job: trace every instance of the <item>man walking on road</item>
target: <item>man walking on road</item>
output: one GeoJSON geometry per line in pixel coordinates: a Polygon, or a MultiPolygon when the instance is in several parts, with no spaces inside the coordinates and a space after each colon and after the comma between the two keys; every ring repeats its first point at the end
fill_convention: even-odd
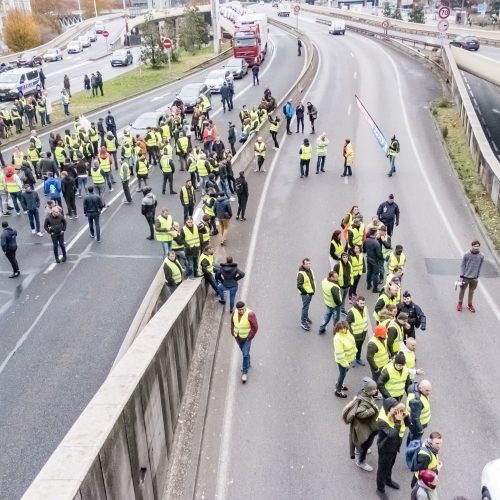
{"type": "Polygon", "coordinates": [[[253,85],[259,85],[259,74],[260,68],[259,64],[254,64],[252,68],[253,81],[253,85]]]}
{"type": "Polygon", "coordinates": [[[306,138],[301,146],[299,151],[300,159],[300,178],[308,177],[309,173],[309,169],[310,161],[312,154],[312,148],[310,144],[308,139],[306,138]]]}
{"type": "Polygon", "coordinates": [[[16,258],[17,244],[17,231],[9,226],[8,221],[3,221],[2,224],[3,231],[2,232],[0,241],[1,243],[1,247],[6,257],[9,261],[12,267],[13,271],[9,278],[15,278],[20,275],[19,266],[16,258]]]}
{"type": "Polygon", "coordinates": [[[387,234],[392,237],[394,226],[399,226],[400,211],[397,203],[395,203],[393,194],[389,194],[387,201],[382,202],[379,206],[377,210],[377,215],[380,221],[385,225],[387,230],[387,234]]]}
{"type": "Polygon", "coordinates": [[[99,195],[94,193],[94,187],[90,186],[88,189],[89,194],[84,197],[83,204],[84,214],[88,220],[90,234],[91,238],[96,237],[96,241],[101,242],[100,225],[100,214],[102,210],[105,206],[103,203],[102,199],[99,195]]]}
{"type": "Polygon", "coordinates": [[[244,175],[244,171],[240,171],[238,177],[235,182],[235,191],[237,195],[238,202],[238,206],[236,220],[246,221],[245,215],[248,198],[249,194],[248,185],[244,175]]]}
{"type": "Polygon", "coordinates": [[[398,140],[397,140],[395,134],[391,139],[391,140],[387,154],[387,156],[389,159],[390,166],[390,170],[388,174],[386,174],[390,177],[392,177],[392,175],[396,173],[396,170],[395,159],[400,150],[400,145],[398,140]]]}
{"type": "Polygon", "coordinates": [[[319,174],[320,171],[325,173],[325,165],[327,149],[329,142],[328,137],[327,139],[326,133],[323,133],[317,138],[316,143],[317,161],[316,170],[316,174],[319,174]]]}
{"type": "Polygon", "coordinates": [[[484,256],[480,252],[480,243],[478,240],[474,240],[471,245],[472,246],[471,250],[464,255],[461,264],[461,273],[460,278],[461,282],[457,307],[457,311],[462,311],[462,304],[466,289],[469,288],[468,293],[468,310],[474,314],[476,311],[473,305],[473,299],[474,293],[477,287],[482,265],[484,261],[484,256]]]}
{"type": "Polygon", "coordinates": [[[323,336],[326,331],[326,327],[332,317],[333,319],[333,327],[337,324],[340,319],[342,300],[342,291],[338,283],[338,272],[330,271],[327,278],[323,278],[322,285],[323,296],[326,308],[323,322],[319,328],[319,334],[323,336]]]}
{"type": "Polygon", "coordinates": [[[57,205],[52,208],[50,212],[46,217],[44,225],[44,230],[51,235],[53,246],[53,250],[56,263],[66,262],[67,258],[64,238],[64,234],[66,230],[67,223],[63,213],[63,209],[57,205]],[[62,259],[59,259],[59,247],[61,248],[62,254],[62,259]]]}
{"type": "Polygon", "coordinates": [[[219,265],[217,276],[221,284],[220,288],[222,291],[222,300],[225,301],[225,292],[228,291],[230,303],[229,312],[232,313],[234,309],[235,298],[238,288],[238,281],[245,277],[245,273],[238,268],[238,264],[233,261],[233,257],[227,255],[226,262],[219,265]]]}
{"type": "Polygon", "coordinates": [[[309,307],[316,288],[315,277],[311,267],[311,262],[309,258],[304,258],[297,274],[297,287],[300,293],[302,299],[301,322],[301,327],[308,332],[312,323],[309,317],[309,307]]]}
{"type": "Polygon", "coordinates": [[[242,369],[241,368],[242,375],[241,377],[242,383],[246,383],[248,371],[251,366],[250,353],[251,343],[258,330],[258,325],[256,316],[254,312],[246,307],[244,302],[240,301],[236,303],[236,309],[232,315],[231,328],[231,334],[235,339],[242,353],[243,358],[242,369]]]}
{"type": "Polygon", "coordinates": [[[302,42],[300,38],[298,38],[297,41],[298,52],[298,56],[301,56],[302,42]]]}
{"type": "Polygon", "coordinates": [[[266,150],[266,146],[264,142],[263,143],[263,138],[259,136],[257,140],[254,145],[254,151],[256,162],[255,168],[254,172],[259,172],[261,171],[266,172],[266,168],[263,168],[265,158],[266,150]]]}

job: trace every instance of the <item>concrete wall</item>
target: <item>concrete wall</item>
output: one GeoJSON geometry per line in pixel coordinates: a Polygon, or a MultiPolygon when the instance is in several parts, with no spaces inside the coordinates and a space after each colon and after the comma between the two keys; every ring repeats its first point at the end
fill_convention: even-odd
{"type": "Polygon", "coordinates": [[[489,143],[485,135],[476,113],[453,55],[452,50],[448,47],[444,47],[442,59],[449,78],[453,98],[457,105],[467,136],[469,145],[476,168],[481,178],[482,182],[499,211],[500,211],[500,163],[493,154],[489,143]]]}
{"type": "Polygon", "coordinates": [[[188,280],[181,285],[148,324],[116,366],[44,467],[23,497],[24,500],[97,500],[158,499],[164,489],[169,458],[180,405],[185,390],[189,367],[206,297],[206,289],[200,280],[188,280]]]}

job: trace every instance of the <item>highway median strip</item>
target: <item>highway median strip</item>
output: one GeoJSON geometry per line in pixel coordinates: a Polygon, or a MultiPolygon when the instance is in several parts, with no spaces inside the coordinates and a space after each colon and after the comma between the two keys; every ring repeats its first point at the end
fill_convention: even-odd
{"type": "Polygon", "coordinates": [[[475,211],[479,217],[496,251],[500,252],[500,215],[488,192],[481,182],[481,178],[476,169],[468,144],[468,140],[460,117],[455,105],[448,100],[444,99],[433,103],[432,108],[432,114],[439,128],[449,156],[458,176],[462,183],[466,194],[475,211]]]}

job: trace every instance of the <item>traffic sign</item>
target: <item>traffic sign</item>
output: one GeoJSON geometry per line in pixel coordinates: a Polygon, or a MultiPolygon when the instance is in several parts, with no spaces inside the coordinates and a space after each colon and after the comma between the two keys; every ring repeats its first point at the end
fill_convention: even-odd
{"type": "Polygon", "coordinates": [[[169,49],[172,48],[172,40],[169,38],[165,38],[163,41],[163,46],[165,49],[169,49]]]}
{"type": "Polygon", "coordinates": [[[438,14],[439,18],[444,20],[448,18],[450,16],[451,12],[451,11],[450,7],[446,6],[441,6],[438,11],[438,14]]]}
{"type": "Polygon", "coordinates": [[[384,20],[386,21],[383,21],[382,26],[384,29],[388,29],[389,25],[389,21],[388,20],[384,20]]]}
{"type": "Polygon", "coordinates": [[[441,32],[446,32],[449,28],[449,24],[448,20],[443,19],[438,22],[438,30],[441,32]]]}
{"type": "Polygon", "coordinates": [[[103,30],[102,35],[104,38],[108,38],[109,34],[109,33],[108,31],[104,31],[103,30]]]}
{"type": "Polygon", "coordinates": [[[300,10],[300,6],[299,5],[295,5],[294,8],[294,12],[298,14],[300,10]]]}

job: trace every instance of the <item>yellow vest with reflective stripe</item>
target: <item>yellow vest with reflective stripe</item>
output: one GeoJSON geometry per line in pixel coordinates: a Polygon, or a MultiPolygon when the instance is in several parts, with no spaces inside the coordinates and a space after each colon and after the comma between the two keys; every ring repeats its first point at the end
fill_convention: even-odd
{"type": "Polygon", "coordinates": [[[20,153],[13,153],[14,166],[17,168],[15,169],[17,169],[21,167],[23,162],[23,156],[24,156],[22,152],[18,152],[20,153]]]}
{"type": "Polygon", "coordinates": [[[161,126],[161,131],[163,140],[165,141],[169,141],[171,138],[171,134],[169,125],[165,124],[166,125],[161,126]]]}
{"type": "Polygon", "coordinates": [[[56,146],[55,151],[55,155],[57,162],[61,164],[64,163],[65,159],[65,157],[63,153],[64,152],[64,148],[60,146],[56,146]]]}
{"type": "Polygon", "coordinates": [[[374,357],[374,362],[379,369],[384,368],[389,362],[389,354],[387,350],[386,344],[377,337],[373,336],[368,343],[377,346],[377,351],[374,357]]]}
{"type": "Polygon", "coordinates": [[[123,143],[122,146],[122,153],[124,158],[129,159],[132,155],[132,145],[127,143],[123,143]]]}
{"type": "MultiPolygon", "coordinates": [[[[424,446],[419,450],[418,455],[423,454],[424,454],[430,457],[430,461],[426,469],[430,469],[437,470],[437,469],[439,465],[439,460],[438,455],[434,453],[425,446],[424,446]]],[[[419,470],[415,472],[415,477],[418,479],[419,470]]]]}
{"type": "MultiPolygon", "coordinates": [[[[339,285],[341,288],[345,288],[344,277],[344,273],[343,268],[342,261],[339,261],[339,269],[338,273],[339,279],[339,285]]],[[[352,267],[349,261],[347,264],[351,269],[350,274],[350,283],[347,284],[347,286],[351,285],[353,282],[353,278],[352,267]]]]}
{"type": "Polygon", "coordinates": [[[271,122],[270,126],[269,128],[270,132],[277,132],[279,127],[279,122],[271,122]]]}
{"type": "Polygon", "coordinates": [[[338,306],[341,304],[335,304],[332,294],[332,289],[335,287],[339,289],[339,297],[341,297],[341,293],[340,288],[337,283],[332,282],[325,278],[322,281],[322,288],[324,301],[326,306],[333,308],[338,306]]]}
{"type": "Polygon", "coordinates": [[[345,366],[349,364],[354,361],[357,352],[355,340],[353,335],[348,331],[344,334],[339,332],[335,333],[333,341],[335,354],[335,361],[342,366],[345,366]]]}
{"type": "Polygon", "coordinates": [[[327,144],[321,141],[317,143],[317,155],[320,156],[325,156],[327,151],[327,144]]]}
{"type": "Polygon", "coordinates": [[[199,247],[200,245],[199,233],[198,228],[194,223],[192,227],[193,231],[186,225],[184,225],[185,243],[190,247],[199,247]]]}
{"type": "Polygon", "coordinates": [[[34,146],[39,150],[43,149],[42,148],[42,143],[38,136],[31,136],[31,140],[35,141],[34,142],[34,146]]]}
{"type": "Polygon", "coordinates": [[[314,274],[311,268],[312,282],[312,284],[308,274],[304,271],[299,271],[298,275],[299,274],[302,274],[304,279],[303,287],[306,292],[310,294],[313,294],[315,290],[313,289],[313,285],[314,283],[314,288],[316,282],[314,274]]]}
{"type": "Polygon", "coordinates": [[[354,318],[354,322],[350,324],[351,331],[354,336],[360,336],[368,330],[368,311],[366,306],[364,306],[362,315],[356,307],[352,307],[350,310],[353,314],[354,318]]]}
{"type": "MultiPolygon", "coordinates": [[[[183,202],[184,205],[188,205],[190,203],[187,186],[183,185],[181,189],[181,193],[183,202]]],[[[191,187],[190,189],[193,194],[194,188],[191,187]]],[[[193,201],[194,199],[194,193],[193,195],[193,201]]]]}
{"type": "Polygon", "coordinates": [[[147,147],[153,147],[157,145],[157,139],[156,135],[153,131],[149,131],[146,137],[146,143],[147,147]]]}
{"type": "Polygon", "coordinates": [[[140,175],[147,175],[148,173],[148,169],[147,164],[145,160],[138,160],[137,165],[137,174],[140,175]]]}
{"type": "MultiPolygon", "coordinates": [[[[389,304],[397,304],[398,302],[397,297],[391,298],[389,298],[385,292],[380,295],[378,300],[382,299],[384,303],[384,307],[385,307],[389,304]]],[[[378,312],[374,311],[373,316],[374,320],[378,322],[379,322],[379,319],[378,312]]]]}
{"type": "Polygon", "coordinates": [[[208,255],[204,253],[202,253],[199,259],[198,268],[198,275],[202,275],[202,264],[204,261],[208,261],[207,271],[211,274],[213,274],[213,266],[214,256],[212,255],[208,255]]]}
{"type": "Polygon", "coordinates": [[[210,199],[213,199],[214,201],[211,205],[203,204],[203,210],[205,214],[211,217],[214,217],[215,215],[214,206],[215,200],[209,196],[207,194],[204,198],[204,199],[207,203],[210,199]]]}
{"type": "Polygon", "coordinates": [[[165,173],[169,173],[173,172],[173,170],[171,164],[170,164],[172,157],[164,154],[160,158],[160,162],[161,170],[165,173]]]}
{"type": "Polygon", "coordinates": [[[164,242],[172,241],[173,237],[170,232],[172,225],[172,218],[169,214],[166,219],[160,214],[157,219],[160,223],[160,229],[156,231],[156,240],[159,241],[166,241],[164,242]]]}
{"type": "Polygon", "coordinates": [[[27,152],[29,156],[31,161],[34,162],[38,161],[40,158],[40,156],[38,150],[35,148],[29,148],[27,152]]]}
{"type": "Polygon", "coordinates": [[[334,247],[334,252],[336,256],[340,259],[341,255],[343,252],[343,247],[341,243],[338,243],[334,240],[332,240],[331,243],[334,247]]]}
{"type": "Polygon", "coordinates": [[[361,246],[363,242],[364,226],[365,225],[360,225],[359,229],[355,228],[356,227],[351,227],[348,229],[348,233],[351,232],[353,236],[352,238],[353,246],[357,245],[361,246]]]}
{"type": "Polygon", "coordinates": [[[111,139],[105,138],[105,142],[106,150],[110,153],[115,152],[117,149],[116,145],[116,141],[114,137],[111,139]]]}
{"type": "Polygon", "coordinates": [[[405,365],[400,373],[394,366],[395,365],[391,362],[384,368],[387,370],[389,377],[388,381],[385,384],[385,388],[391,397],[398,398],[405,393],[405,387],[406,381],[408,377],[408,369],[405,365]]]}
{"type": "MultiPolygon", "coordinates": [[[[427,397],[422,394],[420,394],[419,398],[423,405],[419,420],[421,425],[427,425],[431,418],[431,410],[429,401],[427,397]]],[[[409,393],[407,399],[406,408],[409,415],[410,413],[410,401],[415,398],[415,393],[409,393]]],[[[431,468],[430,466],[427,468],[431,468]]]]}
{"type": "Polygon", "coordinates": [[[208,172],[206,164],[206,159],[203,159],[201,158],[197,160],[197,165],[198,173],[201,177],[205,177],[208,176],[208,172]]]}
{"type": "Polygon", "coordinates": [[[393,272],[395,267],[398,266],[404,269],[404,266],[406,261],[406,257],[404,253],[403,253],[399,256],[399,260],[398,257],[393,253],[391,253],[389,257],[388,265],[388,269],[391,273],[393,272]]]}
{"type": "Polygon", "coordinates": [[[249,313],[252,312],[250,309],[246,309],[240,319],[239,317],[239,313],[237,309],[233,312],[233,328],[234,336],[242,339],[246,339],[249,335],[251,330],[251,325],[249,319],[249,313]]]}
{"type": "Polygon", "coordinates": [[[265,157],[265,144],[262,142],[256,142],[254,146],[255,150],[255,156],[260,156],[265,157]]]}
{"type": "MultiPolygon", "coordinates": [[[[409,370],[411,370],[415,369],[416,363],[416,357],[415,352],[411,351],[404,351],[406,361],[406,365],[409,370]]],[[[409,373],[410,379],[414,380],[416,376],[416,374],[411,372],[409,373]]]]}
{"type": "Polygon", "coordinates": [[[101,168],[99,167],[97,170],[91,169],[91,175],[93,183],[94,184],[104,184],[105,180],[105,179],[101,172],[101,168]]]}
{"type": "Polygon", "coordinates": [[[110,172],[111,168],[110,158],[111,157],[107,156],[104,158],[103,158],[99,156],[98,158],[99,160],[99,165],[101,169],[105,172],[110,172]]]}
{"type": "Polygon", "coordinates": [[[186,137],[180,137],[177,142],[176,147],[176,152],[179,153],[187,153],[187,151],[189,144],[189,139],[186,137]]]}
{"type": "Polygon", "coordinates": [[[177,258],[175,261],[171,261],[168,257],[164,259],[164,264],[168,266],[171,270],[172,274],[172,279],[176,285],[177,285],[182,282],[182,272],[178,264],[177,258]]]}
{"type": "Polygon", "coordinates": [[[363,266],[364,258],[362,253],[360,253],[359,256],[354,255],[350,256],[351,271],[354,278],[356,276],[361,276],[363,272],[363,266]]]}
{"type": "MultiPolygon", "coordinates": [[[[378,419],[387,423],[391,428],[395,428],[395,422],[390,420],[389,419],[383,407],[381,407],[379,412],[378,419]]],[[[401,420],[401,425],[399,433],[399,437],[401,438],[404,436],[406,428],[404,420],[401,420]]]]}
{"type": "Polygon", "coordinates": [[[92,142],[97,142],[99,139],[99,135],[96,130],[95,128],[91,127],[88,132],[89,140],[92,142]]]}
{"type": "Polygon", "coordinates": [[[5,181],[6,189],[8,193],[16,193],[21,191],[21,189],[15,179],[15,175],[17,174],[14,174],[14,176],[13,176],[9,178],[5,177],[5,181]]]}
{"type": "Polygon", "coordinates": [[[311,158],[312,152],[312,148],[313,147],[309,146],[302,145],[301,148],[300,159],[303,160],[308,160],[311,158]]]}
{"type": "Polygon", "coordinates": [[[394,354],[400,351],[400,343],[404,338],[403,329],[394,318],[389,324],[388,328],[393,327],[395,327],[397,331],[397,335],[393,343],[392,350],[394,354]]]}

